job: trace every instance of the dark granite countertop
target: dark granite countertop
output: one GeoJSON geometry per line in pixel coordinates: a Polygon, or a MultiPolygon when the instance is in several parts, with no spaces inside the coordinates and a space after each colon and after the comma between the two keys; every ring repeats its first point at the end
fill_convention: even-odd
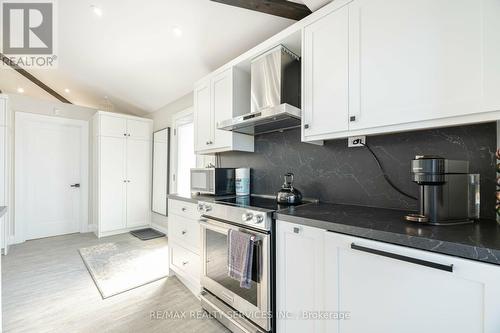
{"type": "Polygon", "coordinates": [[[7,207],[5,206],[0,206],[0,218],[4,216],[7,211],[7,207]]]}
{"type": "Polygon", "coordinates": [[[275,213],[275,218],[283,221],[305,225],[345,234],[439,253],[500,265],[500,225],[496,221],[483,219],[473,224],[449,226],[439,226],[421,225],[405,221],[402,217],[408,212],[396,210],[324,203],[319,203],[286,208],[275,213]]]}

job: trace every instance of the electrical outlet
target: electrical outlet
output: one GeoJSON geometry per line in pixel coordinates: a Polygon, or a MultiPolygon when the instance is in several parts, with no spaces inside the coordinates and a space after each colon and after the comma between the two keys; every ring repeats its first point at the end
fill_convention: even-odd
{"type": "Polygon", "coordinates": [[[361,147],[365,146],[362,144],[366,144],[366,136],[356,136],[352,137],[348,137],[348,146],[349,148],[354,147],[361,147]]]}

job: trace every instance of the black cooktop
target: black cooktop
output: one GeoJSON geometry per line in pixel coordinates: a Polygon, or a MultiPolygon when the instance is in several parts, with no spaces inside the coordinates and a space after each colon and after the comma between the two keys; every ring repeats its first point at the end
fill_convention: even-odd
{"type": "Polygon", "coordinates": [[[273,197],[262,196],[252,195],[247,196],[239,196],[221,199],[217,199],[214,203],[225,204],[245,208],[257,208],[269,210],[276,211],[289,207],[289,205],[283,204],[278,204],[277,200],[273,197]]]}

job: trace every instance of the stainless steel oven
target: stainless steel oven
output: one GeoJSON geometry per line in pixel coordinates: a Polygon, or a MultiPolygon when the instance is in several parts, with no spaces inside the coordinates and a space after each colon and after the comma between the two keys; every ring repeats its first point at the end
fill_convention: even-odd
{"type": "MultiPolygon", "coordinates": [[[[212,218],[204,214],[200,220],[202,244],[202,265],[201,284],[205,291],[201,296],[204,308],[208,305],[210,309],[225,314],[223,319],[228,322],[224,323],[235,332],[265,332],[271,330],[271,242],[271,234],[267,231],[235,223],[242,219],[242,214],[236,211],[235,215],[239,214],[238,221],[228,221],[212,218]],[[237,230],[255,235],[256,237],[253,259],[252,281],[250,289],[241,288],[239,281],[232,279],[228,274],[228,231],[231,229],[237,230]],[[223,309],[226,305],[247,317],[243,321],[227,315],[227,311],[223,309]]],[[[207,214],[228,216],[232,207],[217,205],[210,205],[207,214]]],[[[247,214],[243,219],[248,219],[250,213],[244,211],[243,215],[247,214]]]]}
{"type": "Polygon", "coordinates": [[[218,196],[225,195],[235,194],[235,168],[192,168],[190,174],[191,192],[197,192],[205,194],[209,194],[218,196]]]}

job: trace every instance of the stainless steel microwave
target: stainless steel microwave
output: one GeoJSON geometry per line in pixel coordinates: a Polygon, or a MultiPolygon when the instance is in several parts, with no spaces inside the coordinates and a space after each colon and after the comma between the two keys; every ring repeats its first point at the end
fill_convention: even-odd
{"type": "Polygon", "coordinates": [[[190,177],[191,187],[191,192],[198,192],[204,194],[209,194],[217,196],[235,194],[235,168],[192,168],[190,177]]]}

